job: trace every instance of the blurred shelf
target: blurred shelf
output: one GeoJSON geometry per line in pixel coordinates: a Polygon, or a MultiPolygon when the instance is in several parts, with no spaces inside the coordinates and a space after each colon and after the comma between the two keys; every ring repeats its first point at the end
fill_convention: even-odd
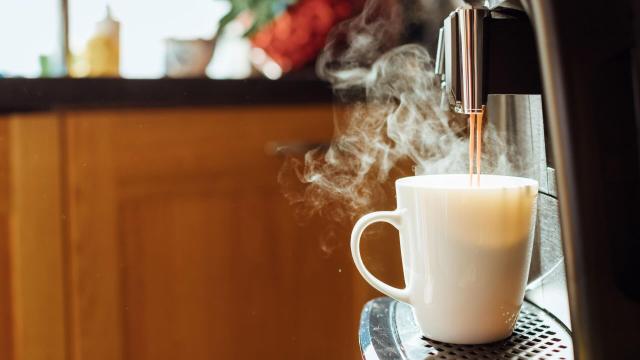
{"type": "Polygon", "coordinates": [[[16,78],[0,79],[0,113],[46,110],[60,108],[151,107],[198,106],[227,106],[250,105],[288,104],[330,103],[332,99],[332,92],[329,84],[318,79],[309,79],[292,76],[277,80],[257,79],[234,80],[190,79],[131,79],[109,78],[75,79],[68,78],[48,79],[30,79],[16,78]]]}

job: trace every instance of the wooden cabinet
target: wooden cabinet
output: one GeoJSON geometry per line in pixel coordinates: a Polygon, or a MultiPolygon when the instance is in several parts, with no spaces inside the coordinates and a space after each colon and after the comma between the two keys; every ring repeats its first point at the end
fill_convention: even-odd
{"type": "MultiPolygon", "coordinates": [[[[348,241],[350,223],[339,227],[326,237],[326,223],[316,218],[300,226],[293,207],[283,198],[277,179],[284,158],[264,150],[268,143],[326,143],[332,137],[332,110],[330,105],[226,108],[89,110],[7,116],[0,120],[0,295],[0,353],[8,359],[139,359],[356,359],[359,311],[366,300],[376,295],[358,276],[351,260],[348,241]]],[[[397,243],[386,236],[371,236],[369,255],[387,253],[389,265],[373,268],[385,278],[398,277],[397,243]]]]}

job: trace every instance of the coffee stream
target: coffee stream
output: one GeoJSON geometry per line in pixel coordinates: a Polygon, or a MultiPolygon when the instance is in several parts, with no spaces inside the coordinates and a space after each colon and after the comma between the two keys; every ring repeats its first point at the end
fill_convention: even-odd
{"type": "Polygon", "coordinates": [[[481,163],[482,145],[482,135],[483,121],[485,110],[484,105],[479,113],[471,113],[469,116],[469,132],[470,130],[469,139],[469,185],[473,187],[473,177],[474,173],[473,168],[475,156],[475,163],[476,185],[480,186],[481,163]]]}

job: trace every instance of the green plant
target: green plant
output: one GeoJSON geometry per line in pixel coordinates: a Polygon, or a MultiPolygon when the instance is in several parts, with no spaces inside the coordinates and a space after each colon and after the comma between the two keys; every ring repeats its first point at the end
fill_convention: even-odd
{"type": "Polygon", "coordinates": [[[260,29],[286,10],[288,6],[293,5],[300,0],[227,0],[231,5],[231,9],[219,22],[219,28],[218,33],[221,34],[225,27],[238,16],[245,12],[250,12],[253,22],[243,36],[247,37],[251,36],[260,30],[260,29]]]}

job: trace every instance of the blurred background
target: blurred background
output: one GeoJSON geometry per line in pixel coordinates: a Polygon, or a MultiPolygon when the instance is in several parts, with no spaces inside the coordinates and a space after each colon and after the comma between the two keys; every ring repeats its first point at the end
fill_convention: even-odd
{"type": "MultiPolygon", "coordinates": [[[[330,213],[310,215],[301,204],[291,204],[282,193],[305,190],[294,174],[281,172],[284,162],[302,158],[309,149],[325,149],[331,141],[335,124],[358,98],[336,102],[330,85],[316,76],[315,62],[333,26],[360,13],[364,0],[7,0],[0,2],[0,360],[177,359],[359,359],[357,337],[359,314],[366,301],[379,295],[363,282],[352,264],[348,241],[352,219],[335,220],[330,213]]],[[[396,232],[380,224],[367,234],[362,251],[369,268],[383,280],[403,286],[396,232]]],[[[433,50],[438,22],[415,21],[408,1],[389,1],[381,3],[402,8],[401,33],[389,40],[389,46],[418,41],[433,50]]],[[[451,8],[448,2],[434,0],[427,5],[439,20],[451,8]]],[[[375,207],[392,208],[395,201],[391,198],[375,207]]]]}

